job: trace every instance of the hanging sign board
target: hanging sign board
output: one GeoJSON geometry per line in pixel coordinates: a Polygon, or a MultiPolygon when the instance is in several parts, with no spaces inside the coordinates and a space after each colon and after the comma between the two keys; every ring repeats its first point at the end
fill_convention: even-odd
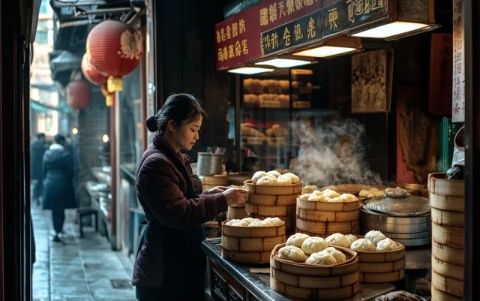
{"type": "Polygon", "coordinates": [[[221,70],[252,62],[266,56],[290,51],[294,48],[318,42],[327,37],[332,37],[359,26],[388,17],[388,0],[344,0],[336,1],[326,6],[322,6],[322,1],[316,0],[265,0],[256,5],[249,8],[234,16],[215,25],[215,36],[217,59],[217,69],[221,70]]]}

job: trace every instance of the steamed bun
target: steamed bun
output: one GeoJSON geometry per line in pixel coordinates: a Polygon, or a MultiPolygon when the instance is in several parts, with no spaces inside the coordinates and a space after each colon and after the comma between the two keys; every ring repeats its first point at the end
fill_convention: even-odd
{"type": "Polygon", "coordinates": [[[297,262],[304,262],[308,258],[307,257],[303,251],[299,248],[290,244],[279,249],[277,256],[280,258],[297,262]]]}
{"type": "Polygon", "coordinates": [[[312,254],[306,259],[306,263],[308,264],[327,265],[333,265],[337,264],[337,262],[334,256],[328,253],[324,252],[318,252],[312,254]]]}
{"type": "Polygon", "coordinates": [[[280,185],[288,185],[293,184],[292,181],[291,177],[286,174],[282,174],[284,175],[280,175],[277,179],[277,183],[280,185]]]}
{"type": "Polygon", "coordinates": [[[338,250],[333,247],[329,247],[325,249],[321,252],[327,253],[331,255],[336,259],[337,263],[338,265],[347,261],[346,255],[342,252],[338,250]]]}
{"type": "Polygon", "coordinates": [[[272,177],[279,178],[277,177],[281,176],[280,172],[279,172],[276,170],[272,170],[268,172],[267,171],[267,175],[274,176],[272,177]]]}
{"type": "Polygon", "coordinates": [[[354,241],[358,239],[357,236],[356,236],[352,234],[348,234],[344,236],[350,241],[350,244],[354,241]]]}
{"type": "Polygon", "coordinates": [[[382,232],[375,230],[370,230],[372,231],[367,232],[365,236],[365,239],[371,240],[374,245],[377,245],[378,242],[386,238],[386,237],[382,232]]]}
{"type": "Polygon", "coordinates": [[[398,246],[396,242],[389,238],[385,238],[377,243],[376,250],[380,252],[389,251],[394,249],[398,246]]]}
{"type": "Polygon", "coordinates": [[[355,251],[376,251],[376,247],[370,240],[363,238],[362,238],[355,241],[351,244],[350,249],[351,249],[355,251]]]}
{"type": "Polygon", "coordinates": [[[342,234],[340,233],[334,233],[327,237],[326,240],[330,246],[337,246],[349,248],[351,244],[351,241],[342,234]]]}
{"type": "Polygon", "coordinates": [[[299,248],[301,248],[303,243],[306,239],[310,237],[309,235],[302,233],[298,233],[291,235],[287,240],[286,245],[293,245],[299,248]]]}
{"type": "Polygon", "coordinates": [[[256,172],[255,172],[252,178],[253,183],[256,184],[257,184],[258,179],[259,179],[264,176],[268,174],[264,171],[258,171],[256,172]]]}
{"type": "Polygon", "coordinates": [[[288,177],[291,179],[291,183],[293,184],[297,184],[300,183],[300,180],[298,176],[292,173],[289,172],[284,174],[281,176],[288,177]]]}
{"type": "Polygon", "coordinates": [[[257,180],[256,184],[259,185],[277,185],[277,179],[275,177],[267,175],[265,175],[257,180]]]}
{"type": "Polygon", "coordinates": [[[319,237],[310,237],[306,239],[303,242],[301,247],[305,254],[309,255],[313,253],[318,252],[328,247],[328,244],[323,238],[319,237]]]}

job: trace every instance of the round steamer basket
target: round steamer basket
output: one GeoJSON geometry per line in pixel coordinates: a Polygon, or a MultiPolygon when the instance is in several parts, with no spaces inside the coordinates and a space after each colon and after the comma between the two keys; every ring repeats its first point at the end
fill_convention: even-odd
{"type": "Polygon", "coordinates": [[[331,202],[309,201],[301,200],[297,198],[296,207],[296,224],[297,232],[300,232],[312,235],[318,235],[323,236],[339,232],[357,234],[359,233],[359,213],[360,203],[358,200],[353,202],[331,202]]]}
{"type": "Polygon", "coordinates": [[[279,226],[263,227],[240,227],[227,225],[223,222],[222,231],[222,240],[221,245],[223,257],[236,262],[250,264],[265,264],[269,262],[269,254],[276,245],[285,242],[286,238],[285,233],[285,223],[279,226]]]}
{"type": "Polygon", "coordinates": [[[326,266],[298,263],[278,258],[276,255],[281,247],[285,246],[285,244],[279,244],[272,250],[270,260],[270,285],[272,289],[294,300],[354,300],[359,291],[359,275],[358,270],[359,266],[357,253],[349,249],[338,247],[334,247],[346,255],[347,260],[344,264],[326,266]]]}
{"type": "Polygon", "coordinates": [[[245,204],[235,204],[237,205],[228,206],[227,217],[227,221],[233,219],[241,219],[247,217],[247,214],[245,210],[245,204]]]}
{"type": "Polygon", "coordinates": [[[363,251],[357,251],[359,261],[360,283],[384,283],[395,282],[404,279],[405,261],[405,247],[396,241],[399,245],[398,247],[390,251],[383,252],[363,251]]]}
{"type": "Polygon", "coordinates": [[[293,233],[295,230],[295,211],[296,199],[301,192],[301,183],[297,184],[276,186],[256,185],[250,180],[248,180],[243,183],[249,193],[248,200],[245,208],[247,215],[258,218],[273,217],[278,217],[285,221],[286,225],[286,233],[293,233]]]}
{"type": "Polygon", "coordinates": [[[463,296],[464,262],[464,181],[460,180],[448,180],[445,173],[431,173],[428,178],[428,188],[432,216],[432,300],[461,300],[463,296]]]}
{"type": "Polygon", "coordinates": [[[224,186],[228,185],[228,175],[215,175],[213,176],[201,176],[202,188],[204,191],[212,188],[218,186],[224,186]]]}

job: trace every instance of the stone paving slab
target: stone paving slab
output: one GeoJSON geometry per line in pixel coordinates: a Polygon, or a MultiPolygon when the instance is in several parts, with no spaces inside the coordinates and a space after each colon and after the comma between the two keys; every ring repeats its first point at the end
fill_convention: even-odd
{"type": "Polygon", "coordinates": [[[112,251],[108,241],[91,227],[85,228],[84,238],[80,240],[78,232],[78,225],[74,224],[75,215],[73,211],[68,210],[61,243],[51,241],[53,234],[50,211],[41,209],[35,206],[31,208],[35,236],[36,250],[36,261],[33,267],[32,285],[33,301],[136,301],[135,293],[129,282],[131,278],[132,268],[132,262],[120,252],[112,251]]]}

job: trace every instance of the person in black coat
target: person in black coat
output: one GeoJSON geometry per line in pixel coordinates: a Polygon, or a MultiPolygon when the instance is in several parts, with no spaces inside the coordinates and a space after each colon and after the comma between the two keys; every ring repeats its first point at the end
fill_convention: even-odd
{"type": "Polygon", "coordinates": [[[43,179],[42,166],[42,162],[44,154],[47,149],[47,143],[45,139],[45,134],[39,132],[36,136],[35,140],[31,143],[30,148],[30,176],[33,187],[32,196],[32,200],[38,200],[42,193],[42,183],[43,179]]]}
{"type": "Polygon", "coordinates": [[[181,151],[190,150],[199,138],[199,133],[205,113],[196,98],[188,94],[175,94],[168,97],[165,103],[156,115],[147,119],[147,129],[156,133],[151,144],[144,153],[137,171],[136,185],[138,198],[145,212],[148,223],[142,235],[135,262],[132,282],[136,287],[137,298],[141,301],[159,300],[166,301],[192,301],[204,299],[204,278],[206,258],[201,249],[201,242],[205,237],[201,224],[212,219],[220,212],[226,211],[229,204],[244,203],[248,193],[240,188],[216,187],[202,193],[199,178],[193,175],[188,161],[181,151]]]}
{"type": "Polygon", "coordinates": [[[43,209],[52,210],[52,219],[55,235],[53,238],[54,241],[60,241],[59,234],[62,231],[65,218],[65,209],[75,207],[75,199],[73,183],[73,163],[71,155],[67,152],[64,146],[65,142],[65,137],[58,133],[54,138],[54,142],[45,153],[43,159],[43,171],[44,175],[43,188],[43,209]]]}

